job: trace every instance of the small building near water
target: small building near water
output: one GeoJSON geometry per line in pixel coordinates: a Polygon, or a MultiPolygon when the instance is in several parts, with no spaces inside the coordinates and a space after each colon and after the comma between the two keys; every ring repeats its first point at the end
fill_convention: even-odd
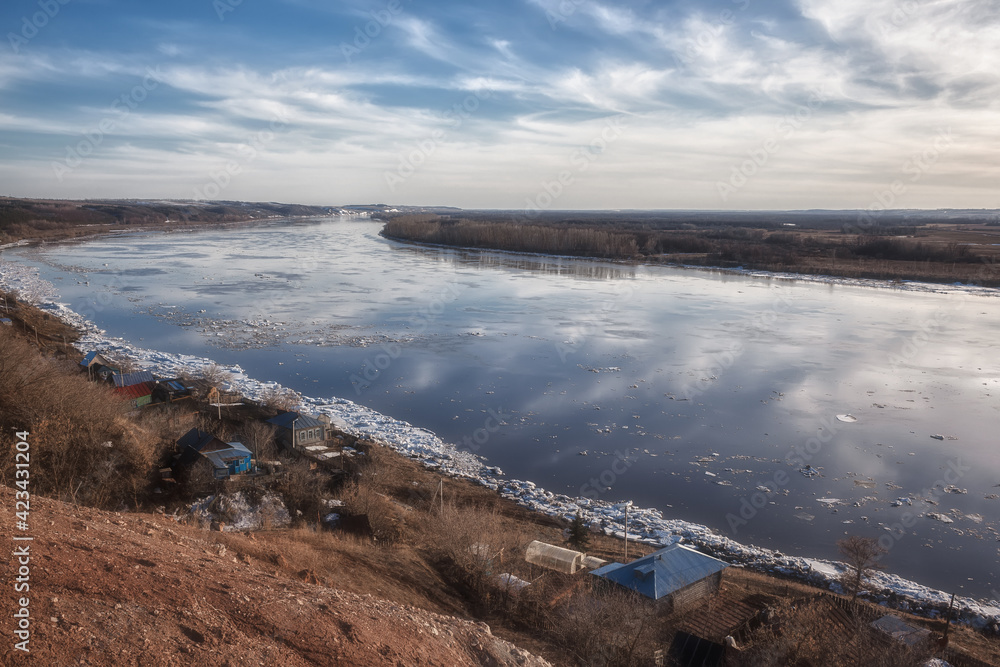
{"type": "Polygon", "coordinates": [[[195,428],[189,431],[177,441],[180,452],[174,466],[175,477],[182,470],[186,471],[197,465],[209,465],[215,479],[227,479],[233,476],[249,472],[252,465],[252,452],[240,442],[226,442],[211,434],[195,428]]]}
{"type": "Polygon", "coordinates": [[[531,542],[526,549],[525,559],[529,563],[568,574],[575,574],[584,567],[584,553],[541,542],[536,540],[531,542]]]}
{"type": "Polygon", "coordinates": [[[278,428],[277,439],[285,448],[300,450],[310,446],[323,444],[327,439],[327,428],[328,424],[312,416],[297,412],[284,412],[266,421],[278,428]]]}
{"type": "Polygon", "coordinates": [[[632,590],[654,601],[662,601],[675,609],[714,594],[719,590],[723,570],[729,566],[725,563],[685,545],[675,544],[627,564],[611,563],[591,572],[592,575],[626,589],[632,590]]]}
{"type": "Polygon", "coordinates": [[[124,400],[128,401],[133,409],[137,409],[144,406],[149,405],[152,401],[153,388],[149,383],[143,382],[122,387],[116,387],[113,392],[124,400]]]}

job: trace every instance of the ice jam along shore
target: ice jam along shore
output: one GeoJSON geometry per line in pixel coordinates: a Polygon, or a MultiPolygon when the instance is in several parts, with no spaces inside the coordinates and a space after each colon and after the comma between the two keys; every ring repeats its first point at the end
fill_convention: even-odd
{"type": "MultiPolygon", "coordinates": [[[[346,432],[378,442],[446,474],[475,481],[532,510],[571,520],[579,511],[586,522],[610,535],[625,537],[625,503],[555,494],[526,481],[505,478],[501,469],[489,465],[475,453],[443,441],[432,432],[382,414],[346,399],[302,397],[300,410],[329,416],[334,425],[346,432]]],[[[837,588],[836,577],[844,566],[835,562],[787,555],[777,551],[736,542],[702,525],[664,517],[659,510],[628,506],[628,539],[656,546],[685,541],[729,562],[770,573],[790,576],[837,588]]],[[[96,350],[125,358],[164,377],[186,372],[196,374],[213,361],[206,358],[145,349],[106,335],[104,331],[57,300],[55,288],[39,277],[36,269],[19,264],[0,261],[0,285],[82,331],[77,346],[84,350],[96,350]]],[[[871,581],[880,592],[872,596],[877,602],[931,617],[939,617],[948,606],[950,595],[885,572],[877,572],[871,581]]],[[[963,597],[955,599],[956,619],[978,628],[1000,628],[1000,601],[985,602],[963,597]]],[[[258,400],[281,386],[276,383],[250,379],[239,365],[222,367],[231,374],[231,387],[250,400],[258,400]]]]}

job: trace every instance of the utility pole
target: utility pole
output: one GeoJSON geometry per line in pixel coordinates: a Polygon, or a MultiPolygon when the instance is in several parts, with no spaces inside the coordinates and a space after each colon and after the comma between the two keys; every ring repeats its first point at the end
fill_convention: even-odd
{"type": "Polygon", "coordinates": [[[955,593],[952,593],[951,600],[949,605],[948,612],[946,618],[946,625],[942,641],[945,646],[947,646],[950,627],[950,624],[955,597],[955,593]]]}
{"type": "Polygon", "coordinates": [[[625,505],[624,534],[625,541],[624,548],[624,562],[627,563],[628,561],[628,510],[632,502],[627,502],[625,505]]]}

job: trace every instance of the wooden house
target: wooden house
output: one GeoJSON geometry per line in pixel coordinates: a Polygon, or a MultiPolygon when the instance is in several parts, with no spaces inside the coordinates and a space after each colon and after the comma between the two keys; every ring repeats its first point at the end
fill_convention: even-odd
{"type": "Polygon", "coordinates": [[[279,443],[286,448],[300,450],[310,446],[321,445],[327,441],[328,435],[327,429],[328,424],[314,417],[297,412],[284,412],[266,421],[278,428],[276,436],[279,443]]]}
{"type": "Polygon", "coordinates": [[[179,379],[162,379],[157,381],[153,391],[153,401],[159,403],[170,402],[192,398],[193,388],[190,384],[185,383],[179,379]]]}
{"type": "Polygon", "coordinates": [[[180,451],[174,465],[175,477],[188,472],[193,468],[200,465],[209,468],[213,477],[220,480],[227,479],[233,476],[249,472],[252,466],[252,453],[240,442],[226,442],[209,433],[196,429],[192,429],[176,442],[180,451]]]}
{"type": "Polygon", "coordinates": [[[612,563],[592,571],[591,574],[607,582],[636,592],[673,610],[683,607],[714,594],[719,590],[723,571],[728,565],[721,561],[706,555],[686,545],[675,544],[626,564],[612,563]]]}

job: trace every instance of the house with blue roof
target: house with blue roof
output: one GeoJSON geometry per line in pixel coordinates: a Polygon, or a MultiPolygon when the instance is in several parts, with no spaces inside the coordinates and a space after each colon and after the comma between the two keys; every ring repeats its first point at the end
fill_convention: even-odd
{"type": "Polygon", "coordinates": [[[282,413],[266,421],[277,427],[276,439],[283,446],[289,449],[303,449],[311,446],[324,444],[328,438],[327,428],[328,424],[307,414],[292,411],[282,413]]]}
{"type": "Polygon", "coordinates": [[[627,564],[611,563],[592,571],[593,576],[616,586],[634,591],[652,600],[666,604],[672,609],[676,609],[711,595],[719,590],[723,571],[729,565],[686,545],[674,544],[627,564]]]}
{"type": "Polygon", "coordinates": [[[226,442],[207,432],[194,428],[189,431],[176,442],[180,451],[173,467],[175,476],[180,476],[198,465],[208,465],[215,479],[224,480],[250,471],[252,464],[252,452],[240,442],[226,442]]]}

